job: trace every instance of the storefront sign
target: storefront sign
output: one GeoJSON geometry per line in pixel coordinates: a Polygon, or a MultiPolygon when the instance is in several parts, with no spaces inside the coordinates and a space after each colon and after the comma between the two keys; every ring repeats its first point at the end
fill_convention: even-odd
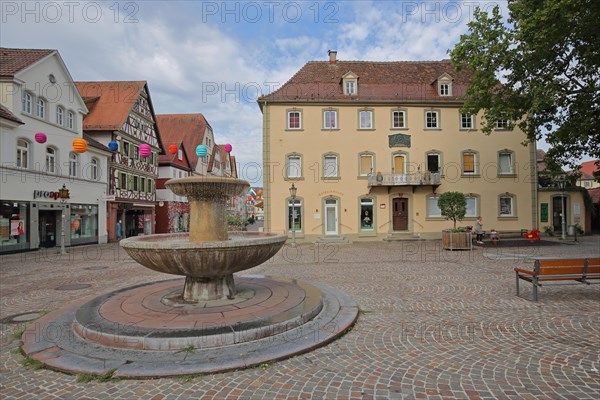
{"type": "MultiPolygon", "coordinates": [[[[60,192],[58,191],[50,191],[34,190],[33,197],[35,199],[39,198],[50,199],[59,200],[61,199],[60,192]]],[[[68,190],[67,189],[65,199],[70,199],[70,194],[68,190]]]]}

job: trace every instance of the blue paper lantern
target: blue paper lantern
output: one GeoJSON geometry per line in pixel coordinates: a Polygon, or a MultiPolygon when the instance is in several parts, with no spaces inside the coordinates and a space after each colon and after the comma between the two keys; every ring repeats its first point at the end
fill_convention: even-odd
{"type": "Polygon", "coordinates": [[[111,152],[116,152],[118,149],[118,143],[114,141],[112,141],[108,143],[108,147],[111,152]]]}
{"type": "Polygon", "coordinates": [[[206,157],[208,150],[206,146],[204,145],[198,145],[196,149],[196,153],[198,157],[206,157]]]}

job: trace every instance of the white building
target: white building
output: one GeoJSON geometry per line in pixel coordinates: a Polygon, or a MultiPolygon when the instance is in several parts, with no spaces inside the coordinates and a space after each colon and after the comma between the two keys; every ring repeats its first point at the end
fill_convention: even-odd
{"type": "Polygon", "coordinates": [[[64,246],[107,242],[106,217],[107,171],[109,152],[105,146],[87,137],[87,151],[80,153],[74,152],[73,139],[83,139],[82,118],[88,111],[74,84],[73,80],[57,50],[44,50],[0,48],[0,56],[3,60],[0,66],[0,103],[3,108],[0,119],[0,252],[22,251],[44,247],[60,246],[64,231],[64,246]],[[46,140],[43,144],[35,138],[37,133],[45,133],[46,140]],[[68,198],[61,199],[58,193],[63,188],[67,190],[68,198]]]}

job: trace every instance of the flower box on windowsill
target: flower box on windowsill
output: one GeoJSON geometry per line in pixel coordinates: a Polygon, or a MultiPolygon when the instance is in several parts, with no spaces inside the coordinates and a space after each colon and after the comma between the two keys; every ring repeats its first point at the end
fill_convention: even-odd
{"type": "Polygon", "coordinates": [[[451,229],[442,231],[442,241],[443,249],[452,250],[472,250],[472,232],[454,232],[451,229]]]}

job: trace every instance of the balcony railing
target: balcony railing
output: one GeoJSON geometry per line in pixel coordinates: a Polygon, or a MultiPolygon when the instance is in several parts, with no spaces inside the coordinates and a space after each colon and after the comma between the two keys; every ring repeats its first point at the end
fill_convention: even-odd
{"type": "Polygon", "coordinates": [[[396,173],[388,174],[381,174],[381,173],[369,175],[368,180],[368,184],[369,188],[375,186],[421,186],[426,185],[437,186],[441,184],[440,173],[422,172],[418,172],[414,173],[408,173],[400,174],[396,173]]]}

